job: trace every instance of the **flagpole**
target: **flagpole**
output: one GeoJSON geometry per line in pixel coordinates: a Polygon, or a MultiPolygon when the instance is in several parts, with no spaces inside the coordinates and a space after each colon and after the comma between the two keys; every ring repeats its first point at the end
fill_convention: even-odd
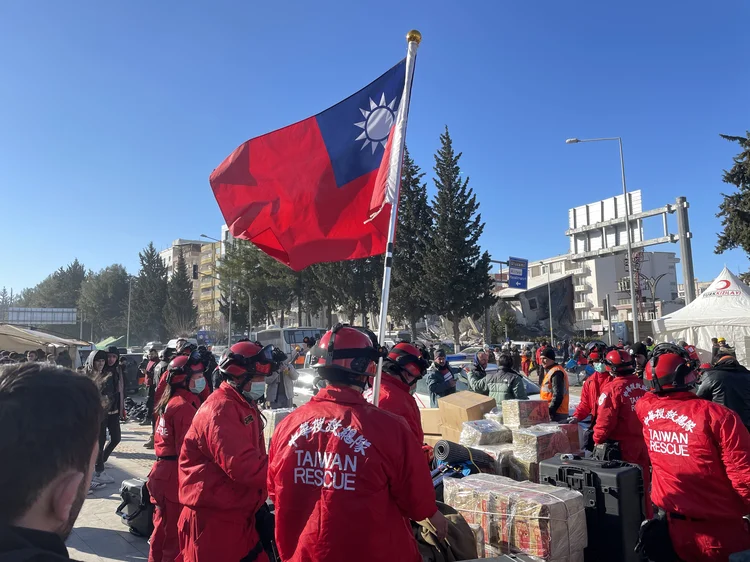
{"type": "MultiPolygon", "coordinates": [[[[412,29],[406,36],[408,45],[407,52],[404,89],[394,134],[393,150],[390,156],[390,185],[386,188],[393,186],[394,192],[391,211],[385,256],[384,274],[382,288],[378,340],[381,345],[385,338],[387,321],[391,272],[398,204],[400,195],[400,188],[406,128],[417,49],[422,39],[421,32],[412,29]]],[[[373,405],[378,406],[382,374],[383,358],[378,361],[377,371],[373,385],[373,405]]],[[[416,333],[411,336],[416,338],[416,333]]]]}

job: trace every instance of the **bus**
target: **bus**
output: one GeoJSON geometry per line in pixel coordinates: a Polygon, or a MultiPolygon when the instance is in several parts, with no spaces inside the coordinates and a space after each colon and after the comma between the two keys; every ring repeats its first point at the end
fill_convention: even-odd
{"type": "MultiPolygon", "coordinates": [[[[271,327],[264,330],[258,331],[255,335],[256,339],[263,345],[273,345],[279,348],[291,358],[295,352],[295,347],[299,346],[304,351],[304,337],[311,338],[317,341],[325,334],[326,330],[321,328],[305,327],[281,328],[275,327],[271,327]]],[[[303,367],[304,363],[304,353],[295,361],[295,366],[303,367]]]]}

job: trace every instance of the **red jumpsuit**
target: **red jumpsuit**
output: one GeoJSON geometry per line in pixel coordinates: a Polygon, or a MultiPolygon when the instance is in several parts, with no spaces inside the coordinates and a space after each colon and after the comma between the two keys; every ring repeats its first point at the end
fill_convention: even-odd
{"type": "MultiPolygon", "coordinates": [[[[240,393],[224,381],[209,397],[196,414],[184,441],[179,460],[179,500],[183,507],[179,522],[179,540],[184,562],[238,562],[257,546],[259,539],[255,526],[255,515],[267,498],[266,480],[268,461],[263,438],[260,413],[255,405],[251,405],[240,393]]],[[[267,562],[267,556],[262,551],[256,559],[259,562],[267,562]]]]}
{"type": "Polygon", "coordinates": [[[595,372],[585,380],[581,390],[580,401],[573,415],[580,421],[584,420],[591,413],[592,420],[596,420],[599,407],[598,400],[604,388],[612,379],[608,372],[603,373],[595,372]]]}
{"type": "Polygon", "coordinates": [[[650,476],[650,465],[648,452],[643,437],[643,430],[641,422],[635,412],[636,403],[649,391],[640,378],[636,374],[626,376],[616,376],[605,388],[598,401],[598,415],[593,435],[594,443],[599,445],[611,440],[619,443],[622,460],[626,462],[636,464],[641,467],[643,477],[646,519],[654,516],[649,494],[650,476]]]}
{"type": "Polygon", "coordinates": [[[683,561],[727,561],[729,554],[750,549],[750,535],[742,517],[750,512],[750,434],[737,414],[722,405],[701,399],[689,392],[673,392],[660,395],[649,393],[636,404],[636,412],[643,425],[644,436],[653,469],[653,479],[651,497],[654,504],[668,513],[669,531],[676,553],[683,561]]]}
{"type": "Polygon", "coordinates": [[[150,542],[149,562],[173,562],[180,551],[178,535],[178,521],[182,507],[179,503],[178,466],[177,459],[184,439],[191,425],[192,420],[200,405],[200,400],[197,395],[185,389],[176,389],[169,401],[165,413],[159,418],[154,435],[154,448],[157,459],[148,476],[147,486],[153,503],[156,507],[154,514],[154,529],[150,542]]]}
{"type": "MultiPolygon", "coordinates": [[[[378,407],[403,418],[407,423],[417,439],[420,446],[424,443],[424,434],[421,422],[421,417],[418,406],[413,396],[409,393],[410,387],[398,379],[390,375],[383,373],[378,407]]],[[[363,394],[368,402],[372,403],[372,390],[370,389],[363,394]]]]}
{"type": "Polygon", "coordinates": [[[408,519],[420,521],[432,516],[436,511],[435,494],[429,472],[424,469],[424,454],[403,419],[367,403],[359,392],[350,388],[328,386],[281,422],[271,443],[268,482],[269,494],[276,507],[276,541],[281,558],[286,562],[324,561],[329,562],[381,562],[386,559],[404,562],[422,562],[408,519]]]}

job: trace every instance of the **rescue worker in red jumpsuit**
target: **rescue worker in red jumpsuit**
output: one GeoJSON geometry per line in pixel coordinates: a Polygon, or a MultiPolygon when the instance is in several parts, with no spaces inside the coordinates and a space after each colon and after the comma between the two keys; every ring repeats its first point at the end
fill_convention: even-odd
{"type": "MultiPolygon", "coordinates": [[[[378,407],[403,418],[407,423],[421,446],[424,442],[424,435],[419,408],[412,394],[418,380],[424,376],[428,367],[428,361],[419,348],[409,342],[400,342],[391,349],[383,364],[379,401],[378,407]]],[[[366,400],[372,404],[373,394],[372,389],[368,389],[364,395],[366,400]]]]}
{"type": "Polygon", "coordinates": [[[369,379],[374,376],[380,352],[374,335],[349,326],[339,324],[321,338],[313,352],[318,358],[315,369],[328,383],[312,399],[285,418],[277,428],[271,444],[268,477],[268,493],[276,507],[276,542],[281,559],[287,562],[380,562],[384,560],[397,560],[401,562],[422,562],[408,519],[421,521],[429,518],[441,541],[447,534],[447,521],[437,509],[434,490],[429,472],[425,470],[423,453],[404,419],[366,402],[362,393],[369,379]]]}
{"type": "Polygon", "coordinates": [[[696,364],[685,350],[672,344],[659,344],[654,349],[645,372],[645,380],[651,391],[636,403],[636,412],[643,425],[643,434],[653,468],[651,499],[659,509],[659,518],[666,518],[673,547],[680,559],[687,562],[709,561],[726,562],[730,554],[750,549],[750,534],[747,521],[742,518],[750,512],[750,434],[736,413],[719,404],[700,399],[690,391],[696,380],[696,364]]]}
{"type": "Polygon", "coordinates": [[[594,371],[591,375],[587,377],[582,386],[579,404],[576,409],[573,416],[568,419],[566,423],[577,423],[585,419],[590,415],[592,416],[592,428],[596,419],[598,410],[598,400],[605,385],[613,379],[607,370],[603,360],[606,353],[606,345],[602,342],[590,342],[586,348],[585,355],[588,363],[594,371]]]}
{"type": "Polygon", "coordinates": [[[178,467],[178,458],[184,438],[201,403],[198,394],[204,389],[203,364],[188,356],[179,356],[170,362],[165,378],[168,385],[155,409],[158,414],[158,421],[154,436],[154,447],[157,458],[149,474],[147,485],[151,498],[151,502],[155,505],[154,518],[154,529],[150,541],[149,562],[173,562],[180,551],[178,535],[178,521],[182,507],[179,502],[178,467]]]}
{"type": "MultiPolygon", "coordinates": [[[[197,350],[197,346],[184,339],[179,339],[176,344],[177,346],[175,354],[175,357],[184,356],[194,357],[201,362],[202,358],[200,354],[197,350]]],[[[155,404],[159,403],[167,385],[166,377],[160,377],[154,393],[154,402],[155,404]]],[[[200,395],[201,402],[204,402],[208,397],[210,395],[211,389],[205,388],[200,395]]],[[[158,415],[156,411],[154,415],[158,415]]]]}
{"type": "Polygon", "coordinates": [[[223,381],[199,409],[185,438],[179,460],[179,500],[183,506],[178,525],[180,547],[184,562],[268,562],[255,525],[255,516],[267,498],[266,481],[268,462],[262,430],[263,426],[260,413],[250,394],[252,383],[262,381],[274,370],[272,345],[262,348],[253,342],[243,341],[232,346],[219,365],[223,381]]]}
{"type": "Polygon", "coordinates": [[[604,446],[610,442],[618,442],[621,460],[641,466],[644,488],[645,510],[646,518],[652,518],[653,512],[649,496],[650,474],[650,465],[648,453],[643,437],[642,425],[635,412],[636,404],[649,390],[635,373],[635,363],[629,352],[618,348],[608,352],[604,360],[608,372],[612,373],[614,379],[606,385],[598,400],[598,414],[593,436],[595,446],[604,446]]]}

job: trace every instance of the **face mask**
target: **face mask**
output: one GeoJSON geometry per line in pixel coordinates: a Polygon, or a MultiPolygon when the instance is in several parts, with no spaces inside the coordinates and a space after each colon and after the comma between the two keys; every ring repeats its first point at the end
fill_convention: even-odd
{"type": "Polygon", "coordinates": [[[595,371],[601,373],[605,373],[606,371],[606,367],[604,363],[595,363],[594,366],[595,371]]]}
{"type": "Polygon", "coordinates": [[[242,393],[245,398],[249,400],[256,401],[262,397],[263,393],[254,392],[250,391],[243,391],[242,393]]]}
{"type": "Polygon", "coordinates": [[[202,377],[193,381],[194,386],[190,387],[191,392],[196,394],[200,394],[204,390],[206,386],[206,379],[202,377]]]}

